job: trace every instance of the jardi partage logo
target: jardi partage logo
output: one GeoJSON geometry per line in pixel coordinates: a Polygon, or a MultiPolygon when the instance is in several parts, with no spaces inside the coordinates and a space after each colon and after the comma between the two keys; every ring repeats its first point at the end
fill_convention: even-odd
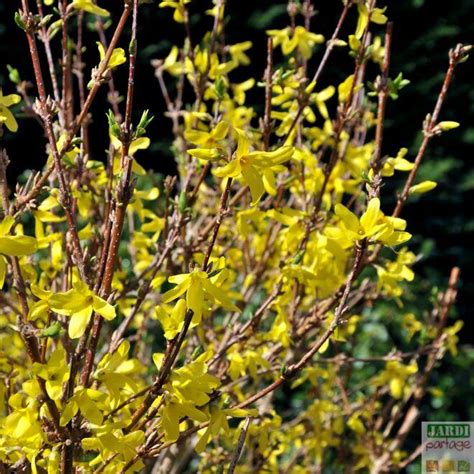
{"type": "Polygon", "coordinates": [[[422,474],[429,474],[436,473],[443,474],[474,473],[474,422],[422,422],[422,474]]]}

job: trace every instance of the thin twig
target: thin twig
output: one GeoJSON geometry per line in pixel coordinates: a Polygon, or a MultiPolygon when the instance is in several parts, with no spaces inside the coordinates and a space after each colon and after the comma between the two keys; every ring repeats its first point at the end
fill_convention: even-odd
{"type": "Polygon", "coordinates": [[[246,417],[240,433],[236,449],[234,453],[228,469],[227,474],[233,474],[241,456],[244,446],[245,440],[250,423],[251,419],[250,417],[246,417]]]}
{"type": "Polygon", "coordinates": [[[330,325],[307,352],[301,357],[299,361],[291,365],[284,370],[280,377],[271,384],[252,396],[248,398],[244,401],[237,404],[234,408],[243,408],[247,407],[278,388],[283,385],[285,381],[293,377],[309,362],[322,346],[332,335],[340,323],[342,317],[345,313],[347,309],[346,305],[349,295],[351,287],[355,279],[365,251],[366,243],[364,240],[361,244],[356,246],[356,250],[354,262],[351,271],[348,275],[342,296],[330,325]]]}
{"type": "MultiPolygon", "coordinates": [[[[129,49],[129,70],[125,117],[122,127],[121,171],[121,178],[117,184],[117,202],[112,214],[112,207],[109,218],[113,222],[104,273],[100,288],[102,297],[107,299],[110,295],[113,276],[115,270],[120,241],[125,220],[127,206],[133,194],[132,179],[132,164],[133,160],[129,155],[129,149],[132,138],[132,114],[137,46],[137,30],[138,0],[133,0],[132,31],[132,36],[129,49]]],[[[99,314],[95,314],[89,345],[86,351],[86,356],[81,378],[83,385],[87,386],[93,366],[94,357],[100,335],[103,319],[99,314]]]]}
{"type": "Polygon", "coordinates": [[[435,128],[450,85],[452,81],[454,73],[456,67],[464,56],[464,47],[459,44],[449,53],[449,65],[443,83],[442,87],[437,99],[433,112],[425,121],[423,128],[423,139],[414,162],[414,165],[408,176],[403,189],[398,198],[396,206],[392,214],[393,218],[399,216],[405,203],[408,198],[411,186],[412,186],[431,139],[436,135],[435,128]]]}
{"type": "MultiPolygon", "coordinates": [[[[123,11],[103,60],[100,64],[96,75],[97,79],[89,92],[83,107],[70,130],[68,135],[61,149],[58,153],[60,159],[70,147],[75,136],[81,125],[88,115],[90,108],[101,85],[101,79],[108,68],[108,65],[114,49],[116,47],[131,12],[130,4],[125,2],[123,11]]],[[[15,213],[22,209],[32,200],[36,198],[55,169],[54,164],[47,168],[36,182],[34,186],[27,194],[19,196],[14,208],[15,213]]],[[[22,0],[24,3],[26,0],[22,0]]]]}
{"type": "Polygon", "coordinates": [[[263,123],[263,134],[264,150],[268,151],[269,147],[269,143],[271,132],[272,127],[271,118],[271,106],[273,83],[272,85],[273,67],[273,40],[270,36],[267,41],[267,64],[265,72],[265,109],[263,123]]]}

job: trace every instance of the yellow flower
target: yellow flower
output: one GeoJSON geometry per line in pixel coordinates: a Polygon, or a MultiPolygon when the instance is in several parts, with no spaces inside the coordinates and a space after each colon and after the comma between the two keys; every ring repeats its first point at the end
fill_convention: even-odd
{"type": "Polygon", "coordinates": [[[254,86],[255,82],[256,81],[252,78],[249,79],[239,84],[232,84],[231,87],[232,89],[235,102],[239,105],[244,105],[246,96],[245,92],[249,90],[254,86]]]}
{"type": "Polygon", "coordinates": [[[13,114],[9,109],[12,105],[18,104],[21,100],[20,96],[16,94],[12,94],[4,96],[2,89],[0,86],[0,125],[5,124],[8,129],[12,132],[16,132],[18,129],[18,124],[13,114]]]}
{"type": "Polygon", "coordinates": [[[399,283],[404,280],[412,282],[415,276],[413,270],[408,266],[413,264],[416,260],[416,255],[413,253],[408,251],[406,247],[397,252],[397,260],[389,262],[383,267],[377,265],[376,268],[378,277],[378,281],[377,283],[378,289],[383,290],[387,295],[398,297],[402,295],[403,290],[399,283]]]}
{"type": "Polygon", "coordinates": [[[31,254],[35,252],[37,248],[37,242],[35,238],[29,236],[19,235],[8,235],[15,222],[14,218],[8,215],[0,224],[0,287],[2,289],[6,273],[7,261],[4,255],[9,256],[22,256],[31,254]]]}
{"type": "Polygon", "coordinates": [[[252,41],[244,41],[246,42],[239,43],[232,45],[228,46],[228,49],[231,56],[231,62],[237,65],[250,65],[250,59],[245,52],[252,47],[252,41]]]}
{"type": "MultiPolygon", "coordinates": [[[[390,157],[386,159],[381,172],[382,176],[386,177],[393,176],[395,170],[404,171],[409,171],[413,168],[414,164],[404,158],[408,151],[408,148],[401,148],[396,157],[394,158],[390,157]]],[[[369,172],[369,178],[373,177],[369,172]]]]}
{"type": "Polygon", "coordinates": [[[276,194],[275,176],[273,171],[280,171],[283,169],[280,165],[290,159],[294,152],[294,148],[290,146],[284,146],[275,150],[270,152],[256,151],[250,152],[250,143],[243,130],[235,129],[238,135],[238,144],[234,159],[224,166],[214,170],[214,174],[219,177],[225,177],[241,179],[249,186],[251,192],[253,205],[257,203],[265,191],[273,195],[276,194]]]}
{"type": "Polygon", "coordinates": [[[99,362],[93,376],[96,383],[103,384],[107,389],[109,397],[110,406],[114,408],[123,400],[123,396],[127,397],[133,394],[137,389],[137,384],[134,379],[143,374],[144,368],[137,359],[131,357],[130,350],[130,343],[124,340],[113,353],[107,353],[99,362]]]}
{"type": "MultiPolygon", "coordinates": [[[[124,461],[128,461],[135,456],[139,447],[145,441],[145,433],[139,430],[123,435],[122,430],[114,430],[113,432],[109,431],[99,434],[95,437],[84,438],[81,443],[84,450],[89,451],[100,451],[100,462],[103,462],[113,455],[118,457],[124,461]]],[[[134,472],[137,472],[136,469],[141,469],[144,465],[139,461],[134,464],[134,472]]]]}
{"type": "MultiPolygon", "coordinates": [[[[109,69],[113,69],[126,62],[125,52],[123,48],[115,48],[113,51],[107,66],[109,69]]],[[[100,42],[96,42],[99,52],[101,62],[104,61],[106,53],[103,44],[100,42]]]]}
{"type": "MultiPolygon", "coordinates": [[[[146,216],[151,219],[151,222],[147,224],[143,224],[141,230],[144,232],[156,232],[162,229],[164,225],[162,219],[152,212],[144,208],[144,204],[143,201],[155,201],[159,196],[159,190],[156,186],[145,190],[134,189],[134,191],[130,205],[138,215],[143,222],[146,216]]],[[[153,238],[158,238],[159,233],[153,238]]]]}
{"type": "MultiPolygon", "coordinates": [[[[64,161],[69,165],[74,165],[75,159],[79,155],[80,151],[78,147],[74,145],[70,145],[63,155],[64,161]]],[[[57,150],[62,150],[64,146],[68,140],[68,133],[62,133],[59,137],[56,143],[57,150]]],[[[47,162],[48,166],[52,166],[54,162],[53,155],[51,151],[51,147],[49,147],[48,161],[47,162]]]]}
{"type": "Polygon", "coordinates": [[[293,29],[289,27],[281,30],[268,30],[267,34],[273,37],[275,46],[281,45],[282,51],[284,55],[288,55],[297,48],[301,54],[305,59],[310,59],[314,46],[324,42],[324,36],[320,34],[316,34],[308,31],[302,26],[298,26],[293,29]]]}
{"type": "Polygon", "coordinates": [[[19,256],[28,255],[35,252],[37,246],[35,238],[29,236],[19,235],[8,235],[8,234],[15,222],[14,217],[8,216],[0,223],[0,254],[11,256],[19,256]]]}
{"type": "Polygon", "coordinates": [[[453,326],[448,327],[444,330],[444,334],[446,338],[445,343],[446,348],[448,349],[454,358],[458,353],[457,345],[460,337],[456,334],[463,328],[464,322],[459,320],[457,320],[453,326]]]}
{"type": "MultiPolygon", "coordinates": [[[[339,101],[342,103],[346,102],[349,98],[353,87],[354,77],[353,73],[352,75],[348,76],[338,87],[338,91],[339,101]]],[[[353,94],[355,94],[362,86],[362,84],[358,84],[358,85],[354,87],[353,94]]]]}
{"type": "Polygon", "coordinates": [[[409,194],[420,194],[428,192],[432,190],[437,186],[437,182],[427,180],[420,183],[409,188],[409,194]]]}
{"type": "Polygon", "coordinates": [[[373,42],[370,48],[370,54],[373,61],[381,66],[382,66],[384,60],[385,54],[385,49],[384,45],[383,47],[382,38],[378,36],[376,37],[375,37],[373,42]]]}
{"type": "Polygon", "coordinates": [[[192,0],[181,0],[177,1],[162,1],[159,5],[160,8],[170,7],[174,9],[173,19],[179,23],[184,23],[186,13],[186,9],[185,5],[189,3],[192,0]]]}
{"type": "Polygon", "coordinates": [[[180,332],[183,326],[185,317],[186,309],[186,301],[183,299],[179,299],[171,311],[167,311],[163,306],[159,306],[156,310],[157,317],[161,324],[164,330],[164,334],[166,339],[171,340],[180,332]]]}
{"type": "Polygon", "coordinates": [[[166,71],[172,75],[177,76],[184,72],[184,67],[183,63],[178,60],[179,56],[179,50],[177,46],[172,46],[171,50],[167,57],[163,60],[157,62],[159,63],[158,69],[162,71],[166,71]]]}
{"type": "Polygon", "coordinates": [[[410,377],[418,372],[418,367],[416,361],[406,365],[396,360],[392,360],[387,362],[385,370],[373,378],[372,383],[377,386],[389,385],[390,392],[393,398],[400,399],[408,392],[411,385],[410,381],[410,377]]]}
{"type": "Polygon", "coordinates": [[[212,391],[220,385],[219,378],[207,373],[209,369],[205,361],[209,358],[209,354],[205,353],[200,355],[197,359],[173,372],[166,387],[181,401],[189,401],[202,406],[210,400],[209,395],[212,391]]]}
{"type": "MultiPolygon", "coordinates": [[[[199,422],[204,422],[208,420],[208,415],[199,408],[210,401],[209,395],[220,385],[218,377],[208,374],[208,367],[205,361],[209,358],[209,353],[204,353],[195,360],[180,368],[173,371],[168,382],[164,387],[167,392],[167,402],[161,410],[162,427],[165,433],[165,439],[168,441],[175,441],[179,436],[179,429],[180,419],[186,417],[199,422]]],[[[161,360],[160,354],[154,354],[152,359],[160,370],[161,360]]]]}
{"type": "Polygon", "coordinates": [[[369,12],[367,7],[364,2],[359,2],[357,6],[358,6],[358,13],[359,13],[357,26],[356,29],[355,35],[354,35],[357,40],[360,40],[369,22],[369,12]]]}
{"type": "Polygon", "coordinates": [[[187,56],[185,60],[184,70],[188,75],[190,82],[193,82],[196,72],[203,74],[207,72],[210,79],[214,80],[218,77],[228,74],[230,71],[238,66],[237,61],[231,61],[220,63],[219,60],[219,56],[215,53],[210,54],[209,50],[203,49],[198,45],[194,49],[194,60],[192,60],[187,56]]]}
{"type": "Polygon", "coordinates": [[[418,332],[420,332],[423,328],[423,323],[417,319],[414,313],[408,313],[404,315],[402,324],[405,330],[407,331],[409,340],[418,332]]]}
{"type": "Polygon", "coordinates": [[[53,292],[49,290],[45,290],[41,288],[35,284],[31,284],[31,293],[39,299],[31,305],[29,309],[28,319],[32,320],[36,320],[40,318],[45,318],[48,314],[49,307],[48,302],[49,298],[53,295],[53,292]]]}
{"type": "Polygon", "coordinates": [[[350,243],[344,247],[350,246],[354,242],[366,239],[373,241],[379,241],[387,245],[397,245],[407,241],[411,238],[411,234],[404,232],[406,225],[405,220],[385,216],[380,210],[380,200],[374,197],[369,203],[365,212],[360,219],[342,204],[336,204],[335,209],[335,213],[340,219],[337,227],[329,227],[324,231],[328,237],[350,243]]]}
{"type": "Polygon", "coordinates": [[[359,435],[363,435],[366,431],[366,429],[363,423],[360,419],[360,413],[356,412],[350,416],[347,422],[347,424],[353,431],[359,435]]]}
{"type": "Polygon", "coordinates": [[[370,21],[377,24],[384,24],[387,22],[387,18],[384,14],[385,9],[375,8],[370,11],[364,1],[358,1],[358,10],[359,16],[355,34],[354,36],[359,40],[362,38],[363,34],[367,27],[370,21]]]}
{"type": "Polygon", "coordinates": [[[20,393],[16,393],[9,398],[9,404],[12,410],[12,411],[7,417],[2,420],[2,435],[7,433],[10,437],[25,440],[41,435],[42,430],[38,418],[38,410],[34,403],[30,403],[23,407],[23,397],[20,393]]]}
{"type": "Polygon", "coordinates": [[[310,99],[312,101],[315,103],[322,117],[326,120],[329,118],[329,115],[327,107],[325,103],[328,100],[334,95],[335,91],[334,86],[329,86],[317,93],[311,94],[310,99]]]}
{"type": "Polygon", "coordinates": [[[203,452],[207,444],[212,440],[216,438],[222,430],[226,436],[231,436],[231,431],[227,420],[228,416],[239,418],[250,416],[257,416],[259,412],[255,409],[251,410],[245,410],[236,408],[232,409],[221,409],[215,406],[211,405],[209,410],[210,414],[209,426],[204,432],[194,448],[197,453],[203,452]]]}
{"type": "MultiPolygon", "coordinates": [[[[128,156],[133,157],[136,152],[140,150],[144,150],[149,148],[150,144],[150,139],[147,137],[140,137],[134,139],[130,144],[128,152],[128,156]]],[[[146,175],[146,170],[133,158],[132,165],[132,171],[138,175],[142,176],[146,175]]],[[[118,153],[115,152],[113,162],[113,175],[118,174],[121,170],[120,157],[118,153]]],[[[111,143],[115,151],[121,150],[122,144],[119,139],[112,135],[110,135],[111,143]]]]}
{"type": "Polygon", "coordinates": [[[206,159],[210,160],[219,158],[223,156],[224,150],[220,143],[224,140],[228,133],[230,126],[229,122],[222,121],[213,129],[209,132],[198,130],[186,130],[184,135],[186,140],[196,145],[200,145],[200,148],[195,148],[188,150],[189,154],[197,158],[206,159]]]}
{"type": "Polygon", "coordinates": [[[73,8],[86,11],[86,12],[105,17],[111,14],[105,9],[101,8],[95,4],[92,0],[73,0],[72,5],[73,8]]]}
{"type": "Polygon", "coordinates": [[[62,347],[58,347],[51,355],[46,364],[34,363],[32,369],[33,373],[46,381],[46,390],[49,396],[54,400],[60,400],[62,393],[63,385],[69,378],[69,368],[66,362],[66,355],[65,351],[62,347]]]}
{"type": "Polygon", "coordinates": [[[75,393],[69,400],[61,415],[60,422],[61,426],[65,426],[78,412],[80,410],[83,416],[91,423],[98,425],[102,424],[103,419],[101,403],[105,400],[106,394],[97,390],[78,387],[75,393]]]}
{"type": "MultiPolygon", "coordinates": [[[[162,299],[164,303],[171,302],[186,292],[186,305],[194,314],[193,323],[199,324],[203,311],[207,306],[206,302],[210,301],[212,304],[215,300],[225,308],[235,311],[240,311],[232,302],[228,295],[211,280],[206,272],[196,269],[190,273],[182,274],[169,277],[168,281],[177,285],[175,287],[163,294],[162,299]]],[[[214,275],[213,279],[217,278],[214,275]]]]}
{"type": "Polygon", "coordinates": [[[72,289],[63,293],[57,293],[50,297],[48,301],[49,307],[58,314],[69,316],[71,317],[68,333],[71,338],[78,338],[83,335],[94,311],[106,319],[111,320],[115,318],[116,314],[115,309],[113,306],[90,290],[84,282],[79,281],[74,284],[72,289]]]}
{"type": "Polygon", "coordinates": [[[228,354],[228,359],[230,363],[228,370],[230,377],[235,380],[242,376],[249,374],[254,380],[258,380],[258,372],[261,368],[268,369],[270,366],[269,362],[263,357],[260,351],[249,350],[243,351],[237,350],[228,354]]]}

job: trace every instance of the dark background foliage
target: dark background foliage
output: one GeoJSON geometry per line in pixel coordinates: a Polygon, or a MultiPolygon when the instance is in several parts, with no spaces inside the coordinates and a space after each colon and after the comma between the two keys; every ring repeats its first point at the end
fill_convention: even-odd
{"type": "MultiPolygon", "coordinates": [[[[474,215],[472,203],[474,196],[474,93],[471,61],[457,69],[455,80],[440,119],[458,121],[462,126],[433,141],[420,172],[420,179],[432,179],[439,183],[437,190],[410,201],[403,213],[414,236],[410,247],[422,256],[416,267],[419,294],[431,294],[435,288],[445,287],[451,266],[461,266],[462,279],[457,308],[458,315],[466,322],[460,338],[465,345],[472,344],[473,323],[471,311],[474,289],[472,240],[474,236],[474,215]]],[[[394,32],[391,77],[401,73],[412,82],[395,102],[389,102],[384,153],[394,156],[401,146],[409,147],[411,160],[416,153],[421,137],[420,128],[425,115],[432,110],[447,67],[449,49],[459,42],[466,44],[474,42],[473,0],[452,0],[448,3],[425,0],[387,0],[387,14],[394,23],[394,32]]],[[[139,156],[140,163],[162,174],[173,173],[175,169],[170,149],[171,131],[167,119],[160,113],[165,109],[149,60],[166,57],[173,43],[182,44],[182,27],[172,21],[169,9],[159,9],[155,2],[143,6],[140,16],[139,29],[140,52],[137,77],[136,110],[150,109],[158,117],[149,129],[153,144],[149,152],[139,156]]],[[[252,39],[251,65],[240,70],[233,79],[238,80],[262,76],[265,65],[265,29],[287,26],[286,1],[255,0],[248,2],[229,0],[226,9],[228,21],[226,35],[228,44],[252,39]]],[[[15,86],[8,81],[6,64],[10,64],[18,69],[23,79],[33,79],[24,33],[14,25],[13,16],[19,2],[9,0],[0,2],[0,81],[5,93],[12,93],[15,86]]],[[[436,383],[446,390],[448,396],[443,407],[435,406],[438,418],[474,419],[473,410],[468,403],[473,376],[470,369],[472,358],[467,351],[442,372],[436,383]]],[[[12,162],[8,172],[11,182],[26,169],[41,169],[45,158],[41,152],[44,142],[40,127],[33,119],[23,119],[18,134],[7,137],[9,154],[12,162]]],[[[93,108],[92,154],[94,159],[104,159],[106,145],[106,92],[104,87],[93,108]]],[[[330,37],[342,6],[341,2],[315,0],[316,15],[312,23],[314,31],[330,37]]],[[[345,50],[334,54],[320,86],[340,81],[352,71],[345,50]]],[[[200,0],[190,3],[193,38],[196,43],[211,24],[211,18],[201,12],[212,4],[200,0]]],[[[100,5],[112,11],[115,20],[123,2],[114,0],[101,0],[100,5]]],[[[249,97],[259,111],[263,102],[263,91],[257,88],[249,97]]],[[[96,47],[90,47],[85,56],[91,65],[99,62],[96,47]]],[[[125,69],[116,74],[116,83],[119,90],[124,90],[125,69]]],[[[385,189],[387,209],[394,203],[394,189],[385,189]]],[[[85,44],[93,45],[96,40],[94,33],[88,31],[85,44]]],[[[427,299],[414,302],[421,310],[429,308],[427,299]]],[[[320,58],[320,50],[309,65],[311,72],[320,58]]],[[[354,24],[349,24],[342,37],[354,31],[354,24]]],[[[127,47],[127,40],[123,38],[121,46],[127,47]]]]}

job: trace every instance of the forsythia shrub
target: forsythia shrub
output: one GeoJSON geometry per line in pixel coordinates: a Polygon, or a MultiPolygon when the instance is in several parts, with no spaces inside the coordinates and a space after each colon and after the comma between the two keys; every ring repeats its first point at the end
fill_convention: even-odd
{"type": "Polygon", "coordinates": [[[159,2],[183,28],[184,42],[152,62],[167,108],[158,121],[172,120],[177,176],[163,178],[138,164],[154,139],[150,131],[151,113],[134,110],[135,69],[140,43],[137,34],[141,1],[125,0],[120,18],[112,23],[107,10],[92,0],[23,0],[14,20],[26,33],[37,89],[29,89],[14,68],[9,69],[18,94],[6,83],[0,93],[0,135],[16,133],[19,104],[42,124],[47,142],[45,150],[30,150],[38,160],[44,155],[44,168],[10,191],[6,180],[7,150],[0,143],[0,325],[0,464],[4,471],[41,473],[210,472],[392,472],[406,466],[413,457],[404,444],[419,415],[421,402],[430,390],[430,374],[447,351],[455,354],[460,321],[450,323],[448,314],[455,298],[458,269],[453,269],[448,287],[434,298],[432,312],[414,313],[403,309],[408,284],[415,279],[413,250],[402,211],[409,196],[433,190],[437,183],[415,180],[431,139],[459,125],[439,118],[456,66],[465,60],[469,47],[458,45],[449,54],[448,70],[433,113],[426,116],[419,153],[411,158],[405,150],[383,150],[384,112],[408,81],[389,71],[392,30],[386,11],[373,0],[344,1],[331,39],[313,32],[311,0],[288,3],[289,27],[269,30],[265,76],[235,82],[235,71],[250,64],[252,42],[226,44],[225,28],[235,28],[234,19],[225,16],[225,0],[159,2]],[[93,158],[89,146],[96,133],[89,112],[96,96],[108,87],[111,110],[93,121],[109,121],[109,153],[93,158]],[[353,62],[343,81],[323,88],[319,85],[335,49],[345,50],[353,62]],[[189,8],[205,8],[210,29],[202,38],[190,33],[189,8]],[[392,176],[406,180],[392,207],[393,187],[381,188],[392,176]],[[129,76],[126,91],[116,91],[112,79],[115,74],[129,76]],[[84,67],[84,47],[95,52],[98,63],[84,67]],[[251,88],[263,98],[256,108],[247,99],[251,88]]]}

